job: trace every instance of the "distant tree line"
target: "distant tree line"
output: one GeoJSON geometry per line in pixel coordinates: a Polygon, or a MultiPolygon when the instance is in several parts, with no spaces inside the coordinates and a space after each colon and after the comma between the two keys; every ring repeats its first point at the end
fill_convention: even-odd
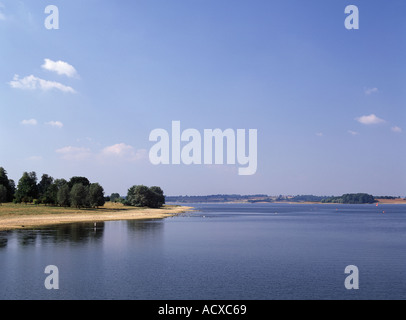
{"type": "Polygon", "coordinates": [[[374,196],[375,199],[388,199],[392,200],[395,199],[399,199],[402,197],[398,196],[394,197],[396,196],[374,196]]]}
{"type": "Polygon", "coordinates": [[[39,182],[35,172],[24,172],[16,187],[14,181],[8,178],[6,170],[0,166],[0,205],[7,202],[40,204],[52,206],[56,206],[82,208],[96,208],[104,205],[106,201],[119,202],[125,205],[140,207],[161,208],[165,203],[165,198],[163,190],[159,187],[155,186],[149,187],[142,185],[135,185],[129,189],[126,197],[121,197],[118,193],[114,193],[109,197],[105,197],[103,187],[98,183],[91,183],[88,178],[77,176],[73,177],[68,181],[64,179],[55,179],[47,174],[43,174],[39,182]]]}
{"type": "Polygon", "coordinates": [[[245,201],[256,200],[261,199],[261,201],[265,201],[269,199],[270,201],[269,196],[264,194],[246,195],[232,194],[226,195],[228,194],[218,194],[216,195],[192,196],[167,196],[165,201],[172,202],[192,203],[207,202],[211,202],[216,203],[238,201],[245,201]]]}
{"type": "Polygon", "coordinates": [[[374,197],[374,196],[364,193],[358,193],[356,194],[345,194],[339,197],[330,197],[322,200],[321,202],[324,203],[334,203],[353,204],[368,204],[375,203],[376,201],[374,197]]]}
{"type": "Polygon", "coordinates": [[[290,199],[289,200],[289,201],[296,202],[319,202],[329,197],[324,196],[306,195],[297,195],[290,199]]]}

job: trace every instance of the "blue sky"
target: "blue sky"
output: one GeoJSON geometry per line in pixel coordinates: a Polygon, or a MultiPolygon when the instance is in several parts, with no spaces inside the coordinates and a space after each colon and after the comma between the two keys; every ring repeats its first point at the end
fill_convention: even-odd
{"type": "Polygon", "coordinates": [[[107,193],[118,192],[123,194],[134,184],[160,185],[167,195],[231,193],[301,194],[338,195],[349,192],[367,192],[376,195],[406,195],[406,89],[406,25],[405,18],[406,4],[403,0],[383,1],[331,1],[311,0],[263,1],[161,0],[125,1],[0,0],[0,164],[16,182],[24,171],[36,171],[39,177],[45,172],[56,178],[84,175],[92,181],[101,183],[107,193]],[[147,138],[155,128],[171,129],[171,121],[180,120],[182,129],[258,129],[258,170],[254,176],[239,176],[235,165],[151,165],[147,154],[153,143],[147,138]],[[344,8],[350,4],[359,6],[360,30],[346,30],[344,8]],[[51,4],[59,8],[59,30],[46,30],[44,8],[51,4]]]}

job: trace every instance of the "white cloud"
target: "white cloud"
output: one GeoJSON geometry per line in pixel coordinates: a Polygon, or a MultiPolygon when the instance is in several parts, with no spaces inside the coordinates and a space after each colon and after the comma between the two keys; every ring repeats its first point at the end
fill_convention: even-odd
{"type": "Polygon", "coordinates": [[[348,133],[354,136],[360,134],[358,132],[350,130],[348,130],[348,133]]]}
{"type": "Polygon", "coordinates": [[[35,119],[30,119],[28,120],[22,120],[21,123],[23,125],[30,125],[34,126],[37,125],[37,120],[35,119]]]}
{"type": "Polygon", "coordinates": [[[60,154],[62,159],[67,160],[78,160],[76,161],[85,160],[99,161],[102,163],[108,160],[132,162],[147,158],[148,153],[146,149],[141,149],[137,150],[133,147],[123,143],[105,147],[101,151],[97,152],[92,152],[89,148],[68,146],[56,150],[56,153],[60,154]]]}
{"type": "Polygon", "coordinates": [[[370,114],[372,115],[367,115],[356,118],[357,121],[361,123],[366,125],[377,124],[383,123],[386,121],[376,116],[375,114],[370,114]]]}
{"type": "Polygon", "coordinates": [[[62,159],[69,160],[83,160],[87,159],[92,155],[90,149],[81,147],[76,147],[68,146],[56,150],[56,154],[57,153],[62,155],[62,159]]]}
{"type": "Polygon", "coordinates": [[[44,80],[36,77],[32,75],[20,79],[18,75],[14,75],[13,81],[9,82],[10,86],[13,88],[27,90],[34,90],[39,89],[45,91],[56,89],[68,93],[77,93],[74,89],[70,87],[57,82],[44,80]]]}
{"type": "Polygon", "coordinates": [[[323,135],[323,133],[319,132],[317,134],[316,132],[316,136],[322,137],[323,135]]]}
{"type": "Polygon", "coordinates": [[[43,69],[50,71],[55,72],[60,75],[65,75],[69,77],[73,77],[77,75],[77,71],[76,70],[73,66],[66,62],[62,61],[53,61],[49,59],[44,59],[45,62],[42,66],[43,69]]]}
{"type": "Polygon", "coordinates": [[[117,144],[110,146],[106,147],[102,150],[101,155],[104,156],[111,157],[109,156],[117,157],[130,161],[136,161],[146,157],[147,151],[148,150],[143,149],[137,150],[133,147],[124,143],[119,143],[121,144],[117,144]]]}
{"type": "Polygon", "coordinates": [[[62,128],[64,126],[62,122],[58,121],[48,121],[50,122],[46,122],[45,124],[50,126],[58,128],[62,128]]]}
{"type": "Polygon", "coordinates": [[[42,161],[43,159],[43,157],[41,156],[31,156],[26,159],[29,161],[42,161]]]}
{"type": "Polygon", "coordinates": [[[6,17],[4,13],[2,12],[5,8],[4,3],[3,5],[0,1],[0,20],[6,20],[6,17]]]}
{"type": "Polygon", "coordinates": [[[396,126],[395,126],[391,128],[392,131],[396,133],[401,133],[402,131],[402,129],[400,127],[396,126]]]}
{"type": "Polygon", "coordinates": [[[376,88],[367,88],[365,89],[365,93],[366,95],[370,95],[374,93],[378,93],[379,92],[378,88],[374,87],[376,88]]]}

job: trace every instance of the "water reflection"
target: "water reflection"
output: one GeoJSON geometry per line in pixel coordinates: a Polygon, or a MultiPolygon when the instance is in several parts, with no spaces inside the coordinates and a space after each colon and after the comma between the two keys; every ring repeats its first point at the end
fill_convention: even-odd
{"type": "Polygon", "coordinates": [[[105,222],[98,222],[97,224],[91,223],[79,223],[53,226],[35,229],[16,230],[0,232],[0,248],[6,248],[11,238],[15,239],[19,246],[25,247],[26,246],[30,246],[65,243],[80,243],[92,241],[98,241],[103,238],[105,226],[105,222]]]}
{"type": "Polygon", "coordinates": [[[159,232],[162,230],[163,226],[163,221],[161,220],[128,220],[127,222],[127,226],[129,231],[143,232],[150,233],[159,232]]]}
{"type": "Polygon", "coordinates": [[[2,232],[0,232],[0,249],[6,247],[8,242],[8,232],[6,231],[2,232]]]}
{"type": "Polygon", "coordinates": [[[106,231],[106,223],[109,227],[110,233],[113,233],[113,236],[117,236],[118,229],[118,224],[123,223],[128,232],[138,239],[154,238],[161,234],[163,229],[163,221],[159,219],[155,220],[131,220],[119,222],[77,223],[51,226],[32,229],[22,229],[0,232],[0,250],[7,247],[10,243],[14,243],[21,247],[62,244],[77,244],[102,241],[106,231]]]}

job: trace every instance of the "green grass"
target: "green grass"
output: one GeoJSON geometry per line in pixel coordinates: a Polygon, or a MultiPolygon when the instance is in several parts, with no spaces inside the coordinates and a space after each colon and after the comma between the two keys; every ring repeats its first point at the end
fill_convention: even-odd
{"type": "MultiPolygon", "coordinates": [[[[147,208],[141,207],[125,206],[120,203],[115,203],[107,202],[103,207],[95,208],[87,208],[81,209],[66,207],[51,206],[27,204],[23,204],[5,203],[0,206],[0,217],[9,216],[27,215],[62,214],[70,214],[99,213],[124,212],[130,210],[143,210],[147,208]]],[[[169,208],[177,206],[164,206],[164,208],[169,208]]]]}
{"type": "Polygon", "coordinates": [[[122,204],[109,203],[109,202],[102,207],[90,209],[79,209],[75,208],[39,205],[27,204],[21,204],[7,203],[0,205],[0,216],[32,215],[57,214],[82,214],[87,212],[90,213],[94,213],[121,212],[131,210],[142,209],[144,208],[139,208],[127,206],[123,206],[122,204]]]}

